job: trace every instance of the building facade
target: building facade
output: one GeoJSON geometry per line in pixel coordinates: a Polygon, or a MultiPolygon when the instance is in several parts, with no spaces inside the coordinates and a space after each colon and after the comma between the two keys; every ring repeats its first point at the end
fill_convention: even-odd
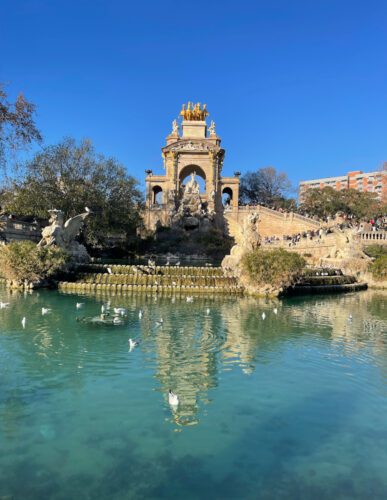
{"type": "Polygon", "coordinates": [[[308,189],[330,187],[338,191],[349,188],[364,192],[371,192],[376,193],[378,199],[383,202],[387,202],[387,163],[385,163],[382,170],[368,173],[365,173],[361,171],[352,171],[343,176],[324,178],[300,182],[299,187],[299,201],[302,203],[305,193],[308,189]]]}

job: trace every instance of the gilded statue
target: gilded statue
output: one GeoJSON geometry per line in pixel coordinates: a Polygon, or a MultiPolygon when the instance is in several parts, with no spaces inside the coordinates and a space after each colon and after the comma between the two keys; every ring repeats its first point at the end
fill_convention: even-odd
{"type": "Polygon", "coordinates": [[[203,104],[203,107],[201,107],[201,103],[196,103],[188,102],[187,107],[184,103],[182,106],[182,109],[180,113],[184,120],[195,121],[204,121],[209,114],[206,108],[206,104],[203,104]]]}

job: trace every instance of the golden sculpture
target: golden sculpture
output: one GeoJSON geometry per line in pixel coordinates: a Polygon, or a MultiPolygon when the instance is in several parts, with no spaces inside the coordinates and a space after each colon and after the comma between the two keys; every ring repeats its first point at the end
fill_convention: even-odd
{"type": "Polygon", "coordinates": [[[203,106],[201,109],[201,103],[195,103],[188,102],[187,107],[184,103],[182,106],[182,109],[180,113],[184,120],[195,121],[204,121],[209,114],[206,108],[206,104],[203,104],[203,106]]]}

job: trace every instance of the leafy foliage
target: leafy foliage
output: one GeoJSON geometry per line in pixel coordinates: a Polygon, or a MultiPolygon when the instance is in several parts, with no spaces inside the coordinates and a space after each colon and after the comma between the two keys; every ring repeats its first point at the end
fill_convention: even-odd
{"type": "Polygon", "coordinates": [[[375,258],[377,258],[387,254],[387,247],[382,245],[371,245],[369,246],[364,246],[363,251],[369,256],[375,258]]]}
{"type": "Polygon", "coordinates": [[[382,281],[383,281],[387,280],[387,254],[385,254],[378,257],[370,264],[369,269],[373,276],[375,280],[382,281]]]}
{"type": "Polygon", "coordinates": [[[66,252],[59,248],[54,246],[39,247],[31,241],[17,241],[9,244],[0,246],[0,263],[1,275],[8,280],[35,282],[41,280],[51,277],[63,268],[68,260],[68,256],[66,252]]]}
{"type": "Polygon", "coordinates": [[[35,141],[40,142],[42,139],[41,135],[36,126],[33,118],[35,110],[35,105],[25,99],[21,93],[14,103],[9,102],[7,96],[4,85],[0,83],[0,165],[4,168],[8,156],[25,147],[35,141]]]}
{"type": "Polygon", "coordinates": [[[247,172],[241,177],[240,190],[240,198],[242,203],[251,204],[258,204],[273,205],[285,202],[285,195],[291,188],[291,184],[286,173],[277,171],[274,167],[265,167],[253,172],[247,172]]]}
{"type": "Polygon", "coordinates": [[[327,186],[323,188],[309,189],[305,192],[303,203],[300,208],[303,212],[307,212],[310,215],[316,215],[321,218],[329,216],[333,216],[339,212],[344,214],[354,216],[357,220],[369,219],[383,213],[386,209],[377,198],[375,193],[358,191],[354,189],[346,189],[337,191],[331,187],[327,186]]]}
{"type": "Polygon", "coordinates": [[[57,208],[62,210],[67,218],[85,211],[86,205],[94,212],[94,216],[89,217],[83,232],[85,243],[91,248],[103,248],[110,234],[124,233],[128,240],[135,231],[140,222],[139,210],[142,197],[137,187],[137,181],[126,173],[124,168],[113,159],[105,157],[96,153],[90,141],[85,140],[78,144],[72,139],[68,138],[57,145],[46,147],[26,164],[24,178],[19,182],[15,181],[9,191],[3,195],[3,203],[8,211],[21,216],[31,216],[47,218],[49,209],[57,208]]]}
{"type": "Polygon", "coordinates": [[[292,285],[299,274],[306,265],[305,259],[296,253],[289,252],[283,249],[277,249],[266,251],[259,248],[244,255],[242,259],[242,265],[250,280],[258,285],[269,284],[278,287],[286,287],[292,285]]]}

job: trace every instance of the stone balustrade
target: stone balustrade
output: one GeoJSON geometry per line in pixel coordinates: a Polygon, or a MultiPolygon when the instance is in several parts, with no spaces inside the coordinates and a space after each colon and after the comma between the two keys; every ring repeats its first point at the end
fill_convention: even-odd
{"type": "Polygon", "coordinates": [[[384,245],[387,244],[387,231],[372,231],[368,232],[365,232],[359,233],[359,237],[362,243],[362,244],[366,245],[377,244],[381,245],[380,244],[384,245]]]}

